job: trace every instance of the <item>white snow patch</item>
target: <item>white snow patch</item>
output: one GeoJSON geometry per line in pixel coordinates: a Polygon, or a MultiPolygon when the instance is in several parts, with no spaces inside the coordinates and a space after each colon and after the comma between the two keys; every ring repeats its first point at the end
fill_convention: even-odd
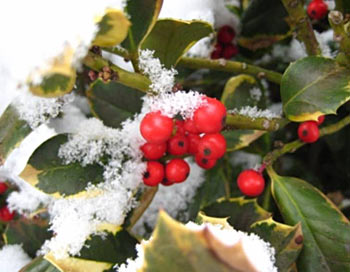
{"type": "Polygon", "coordinates": [[[251,169],[249,168],[257,169],[260,164],[261,164],[262,160],[261,156],[256,154],[249,153],[244,151],[237,151],[233,153],[232,154],[230,160],[231,163],[233,167],[241,167],[244,169],[251,169]]]}
{"type": "Polygon", "coordinates": [[[260,99],[262,95],[261,89],[257,87],[254,87],[249,90],[250,94],[250,96],[253,100],[258,101],[260,101],[260,99]]]}
{"type": "Polygon", "coordinates": [[[269,120],[274,119],[272,118],[277,118],[281,117],[281,116],[273,112],[268,109],[262,110],[263,109],[258,109],[255,105],[254,107],[248,106],[246,106],[240,109],[232,109],[228,111],[228,113],[233,114],[243,115],[249,117],[253,119],[253,120],[257,118],[265,118],[269,120]]]}
{"type": "Polygon", "coordinates": [[[0,271],[7,272],[17,272],[31,261],[31,259],[23,249],[21,245],[16,244],[14,245],[6,245],[2,248],[0,250],[0,271]]]}

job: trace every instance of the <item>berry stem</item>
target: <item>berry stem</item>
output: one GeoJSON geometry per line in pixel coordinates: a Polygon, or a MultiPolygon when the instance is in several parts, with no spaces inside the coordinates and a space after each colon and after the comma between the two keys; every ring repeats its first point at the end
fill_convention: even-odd
{"type": "Polygon", "coordinates": [[[264,163],[263,162],[257,171],[261,174],[262,174],[266,167],[266,164],[264,163]]]}
{"type": "MultiPolygon", "coordinates": [[[[266,166],[272,166],[273,162],[279,158],[281,156],[287,153],[293,153],[299,148],[306,144],[306,143],[299,141],[301,140],[296,140],[289,143],[285,144],[282,148],[276,149],[269,153],[264,157],[263,162],[266,166]]],[[[350,116],[346,116],[346,117],[342,119],[336,123],[327,126],[320,129],[320,137],[331,134],[337,132],[346,126],[350,124],[350,116]]]]}
{"type": "Polygon", "coordinates": [[[282,2],[289,15],[289,17],[287,21],[290,26],[293,30],[297,31],[297,38],[305,45],[306,49],[308,55],[317,55],[321,54],[321,50],[316,38],[310,21],[304,9],[303,5],[303,1],[297,0],[282,0],[282,2]]]}
{"type": "Polygon", "coordinates": [[[230,198],[231,194],[230,183],[224,172],[223,167],[222,169],[221,167],[219,172],[224,181],[225,189],[225,197],[228,201],[230,198]]]}

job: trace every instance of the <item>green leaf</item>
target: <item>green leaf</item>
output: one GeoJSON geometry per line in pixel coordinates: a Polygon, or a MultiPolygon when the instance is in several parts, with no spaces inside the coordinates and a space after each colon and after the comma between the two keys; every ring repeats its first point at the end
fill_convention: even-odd
{"type": "Polygon", "coordinates": [[[251,227],[251,231],[257,234],[261,238],[265,241],[269,242],[275,250],[275,256],[276,262],[275,264],[279,272],[286,272],[290,270],[300,253],[302,249],[303,245],[303,238],[301,224],[298,224],[294,226],[290,226],[276,222],[272,218],[268,218],[268,219],[256,222],[251,227]]]}
{"type": "Polygon", "coordinates": [[[20,175],[25,180],[30,184],[40,190],[48,194],[58,197],[75,195],[85,190],[88,184],[97,184],[103,181],[103,167],[97,164],[88,165],[84,167],[79,163],[75,163],[65,164],[63,160],[58,157],[58,152],[61,145],[67,142],[69,136],[62,134],[49,139],[37,148],[30,158],[26,166],[20,175]]]}
{"type": "Polygon", "coordinates": [[[163,20],[158,20],[151,32],[142,44],[143,49],[155,50],[154,57],[159,58],[161,62],[166,68],[170,68],[176,65],[180,58],[199,40],[207,36],[214,31],[211,25],[202,21],[188,21],[168,19],[161,19],[163,20]]]}
{"type": "Polygon", "coordinates": [[[22,244],[23,248],[28,255],[33,258],[36,256],[36,253],[41,247],[46,240],[51,238],[51,233],[48,229],[48,224],[47,220],[39,219],[29,219],[22,217],[20,219],[12,221],[9,223],[7,228],[3,235],[6,244],[22,244]]]}
{"type": "Polygon", "coordinates": [[[207,216],[218,217],[228,217],[228,221],[231,226],[238,230],[245,231],[249,231],[251,225],[257,221],[269,218],[272,215],[266,211],[258,205],[256,199],[245,199],[242,197],[237,198],[232,198],[228,200],[221,198],[215,203],[211,205],[204,208],[203,211],[207,216]]]}
{"type": "Polygon", "coordinates": [[[314,271],[350,271],[350,224],[348,220],[328,198],[320,191],[305,181],[295,178],[278,176],[269,166],[268,173],[272,181],[272,194],[281,213],[286,223],[292,225],[301,222],[304,238],[304,247],[298,259],[298,269],[303,272],[314,271]]]}
{"type": "Polygon", "coordinates": [[[310,120],[316,120],[320,115],[329,114],[335,114],[338,108],[350,99],[350,70],[337,64],[334,60],[321,57],[307,57],[292,63],[284,73],[281,84],[281,96],[283,104],[283,109],[288,119],[300,122],[310,120]]]}
{"type": "Polygon", "coordinates": [[[244,10],[241,21],[242,27],[241,36],[239,39],[239,44],[251,50],[255,50],[268,47],[274,43],[283,39],[289,34],[290,30],[286,20],[288,16],[287,12],[280,0],[251,0],[248,8],[244,10]]]}
{"type": "Polygon", "coordinates": [[[127,0],[126,10],[130,18],[132,24],[129,30],[128,36],[126,40],[121,45],[132,52],[137,52],[141,44],[150,32],[154,26],[156,22],[160,12],[164,0],[127,0]]]}
{"type": "Polygon", "coordinates": [[[200,225],[204,223],[209,223],[215,225],[221,225],[224,227],[228,227],[230,226],[228,222],[227,221],[228,218],[223,218],[211,217],[206,215],[202,212],[199,212],[195,222],[200,225]]]}
{"type": "Polygon", "coordinates": [[[88,97],[93,114],[104,122],[105,125],[112,127],[119,127],[121,122],[132,116],[137,112],[139,112],[142,106],[142,101],[141,97],[145,94],[140,91],[126,86],[121,84],[114,81],[110,81],[106,83],[101,80],[97,80],[92,84],[90,89],[87,92],[87,97],[88,97]]]}
{"type": "Polygon", "coordinates": [[[227,152],[231,152],[245,147],[250,145],[253,142],[267,132],[263,131],[255,130],[225,130],[227,131],[222,131],[221,134],[225,137],[227,144],[227,152]]]}
{"type": "Polygon", "coordinates": [[[10,104],[0,118],[0,165],[2,165],[12,150],[16,148],[22,141],[32,131],[28,124],[23,120],[20,119],[17,110],[10,104]]]}
{"type": "Polygon", "coordinates": [[[252,269],[251,265],[244,252],[242,244],[238,243],[233,246],[227,246],[215,238],[211,232],[206,227],[202,231],[192,230],[175,221],[163,212],[160,212],[157,224],[153,234],[153,238],[148,243],[143,245],[144,251],[144,263],[139,272],[176,272],[180,271],[193,272],[211,272],[213,271],[220,272],[257,271],[252,269]]]}
{"type": "Polygon", "coordinates": [[[41,256],[36,258],[31,262],[20,270],[19,272],[61,272],[63,271],[58,270],[55,266],[41,256]]]}

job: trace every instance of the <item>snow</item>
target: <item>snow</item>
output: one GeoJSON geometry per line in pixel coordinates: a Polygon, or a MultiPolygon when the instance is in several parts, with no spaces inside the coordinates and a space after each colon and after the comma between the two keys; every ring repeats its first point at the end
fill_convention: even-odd
{"type": "Polygon", "coordinates": [[[263,109],[258,109],[257,106],[252,107],[250,106],[246,106],[239,109],[234,109],[228,110],[228,113],[233,114],[243,115],[249,117],[253,119],[253,120],[257,118],[265,118],[269,120],[273,120],[271,119],[276,118],[282,117],[281,116],[273,112],[268,109],[262,110],[263,109]]]}
{"type": "Polygon", "coordinates": [[[249,90],[250,96],[253,100],[258,101],[260,101],[261,95],[262,97],[262,93],[260,89],[261,88],[254,87],[249,90]]]}
{"type": "Polygon", "coordinates": [[[258,166],[261,164],[262,160],[261,156],[256,154],[249,153],[244,151],[237,151],[233,153],[232,154],[230,160],[231,163],[233,167],[241,167],[244,169],[248,169],[252,168],[257,170],[258,166]]]}
{"type": "Polygon", "coordinates": [[[15,244],[17,245],[6,245],[2,248],[0,250],[0,271],[7,272],[17,272],[31,261],[31,258],[26,254],[21,245],[15,244]]]}

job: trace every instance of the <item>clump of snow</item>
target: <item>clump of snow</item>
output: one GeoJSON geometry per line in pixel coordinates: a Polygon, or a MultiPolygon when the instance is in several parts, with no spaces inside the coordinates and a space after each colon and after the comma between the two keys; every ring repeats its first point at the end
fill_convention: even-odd
{"type": "Polygon", "coordinates": [[[17,272],[31,261],[31,259],[23,249],[21,245],[16,244],[14,245],[6,245],[0,249],[0,271],[7,272],[17,272]]]}
{"type": "Polygon", "coordinates": [[[273,112],[268,109],[262,110],[263,109],[259,109],[255,106],[253,107],[249,106],[245,106],[240,109],[232,109],[228,111],[228,113],[233,114],[243,115],[249,117],[253,119],[253,120],[257,118],[265,118],[269,120],[274,119],[272,118],[277,118],[281,117],[281,116],[273,112]]]}
{"type": "MultiPolygon", "coordinates": [[[[241,231],[237,231],[229,226],[214,225],[209,223],[205,223],[201,225],[198,225],[192,222],[186,224],[186,228],[196,231],[201,231],[206,228],[222,243],[228,246],[233,246],[238,242],[242,242],[244,252],[252,265],[260,272],[276,272],[278,271],[274,264],[275,262],[275,250],[269,243],[264,241],[257,234],[249,234],[241,231]]],[[[137,258],[134,260],[128,259],[126,263],[121,265],[117,270],[119,272],[135,272],[143,266],[144,258],[144,250],[142,246],[146,241],[142,241],[142,243],[136,246],[137,252],[137,258]]]]}
{"type": "Polygon", "coordinates": [[[50,118],[56,118],[62,110],[63,106],[73,101],[74,99],[74,94],[68,94],[61,97],[55,98],[44,98],[32,95],[30,92],[23,92],[15,99],[13,103],[17,110],[21,119],[26,121],[30,126],[33,129],[37,128],[40,125],[48,122],[50,118]]]}
{"type": "Polygon", "coordinates": [[[232,154],[230,160],[231,163],[233,167],[241,167],[244,169],[248,169],[250,168],[257,169],[258,167],[261,163],[262,159],[260,155],[256,154],[249,153],[244,151],[237,151],[233,153],[232,154]]]}
{"type": "Polygon", "coordinates": [[[253,100],[258,101],[260,101],[260,99],[262,95],[261,89],[257,87],[254,87],[249,90],[250,96],[253,100]]]}
{"type": "Polygon", "coordinates": [[[139,235],[143,235],[147,233],[145,227],[154,228],[158,215],[160,209],[165,210],[171,217],[178,218],[182,221],[187,221],[189,217],[188,213],[186,213],[188,206],[192,200],[197,190],[205,180],[204,175],[204,170],[202,169],[191,160],[187,160],[190,166],[190,174],[186,181],[182,183],[173,185],[168,187],[164,186],[159,186],[159,189],[152,202],[133,228],[133,232],[139,235]]]}

